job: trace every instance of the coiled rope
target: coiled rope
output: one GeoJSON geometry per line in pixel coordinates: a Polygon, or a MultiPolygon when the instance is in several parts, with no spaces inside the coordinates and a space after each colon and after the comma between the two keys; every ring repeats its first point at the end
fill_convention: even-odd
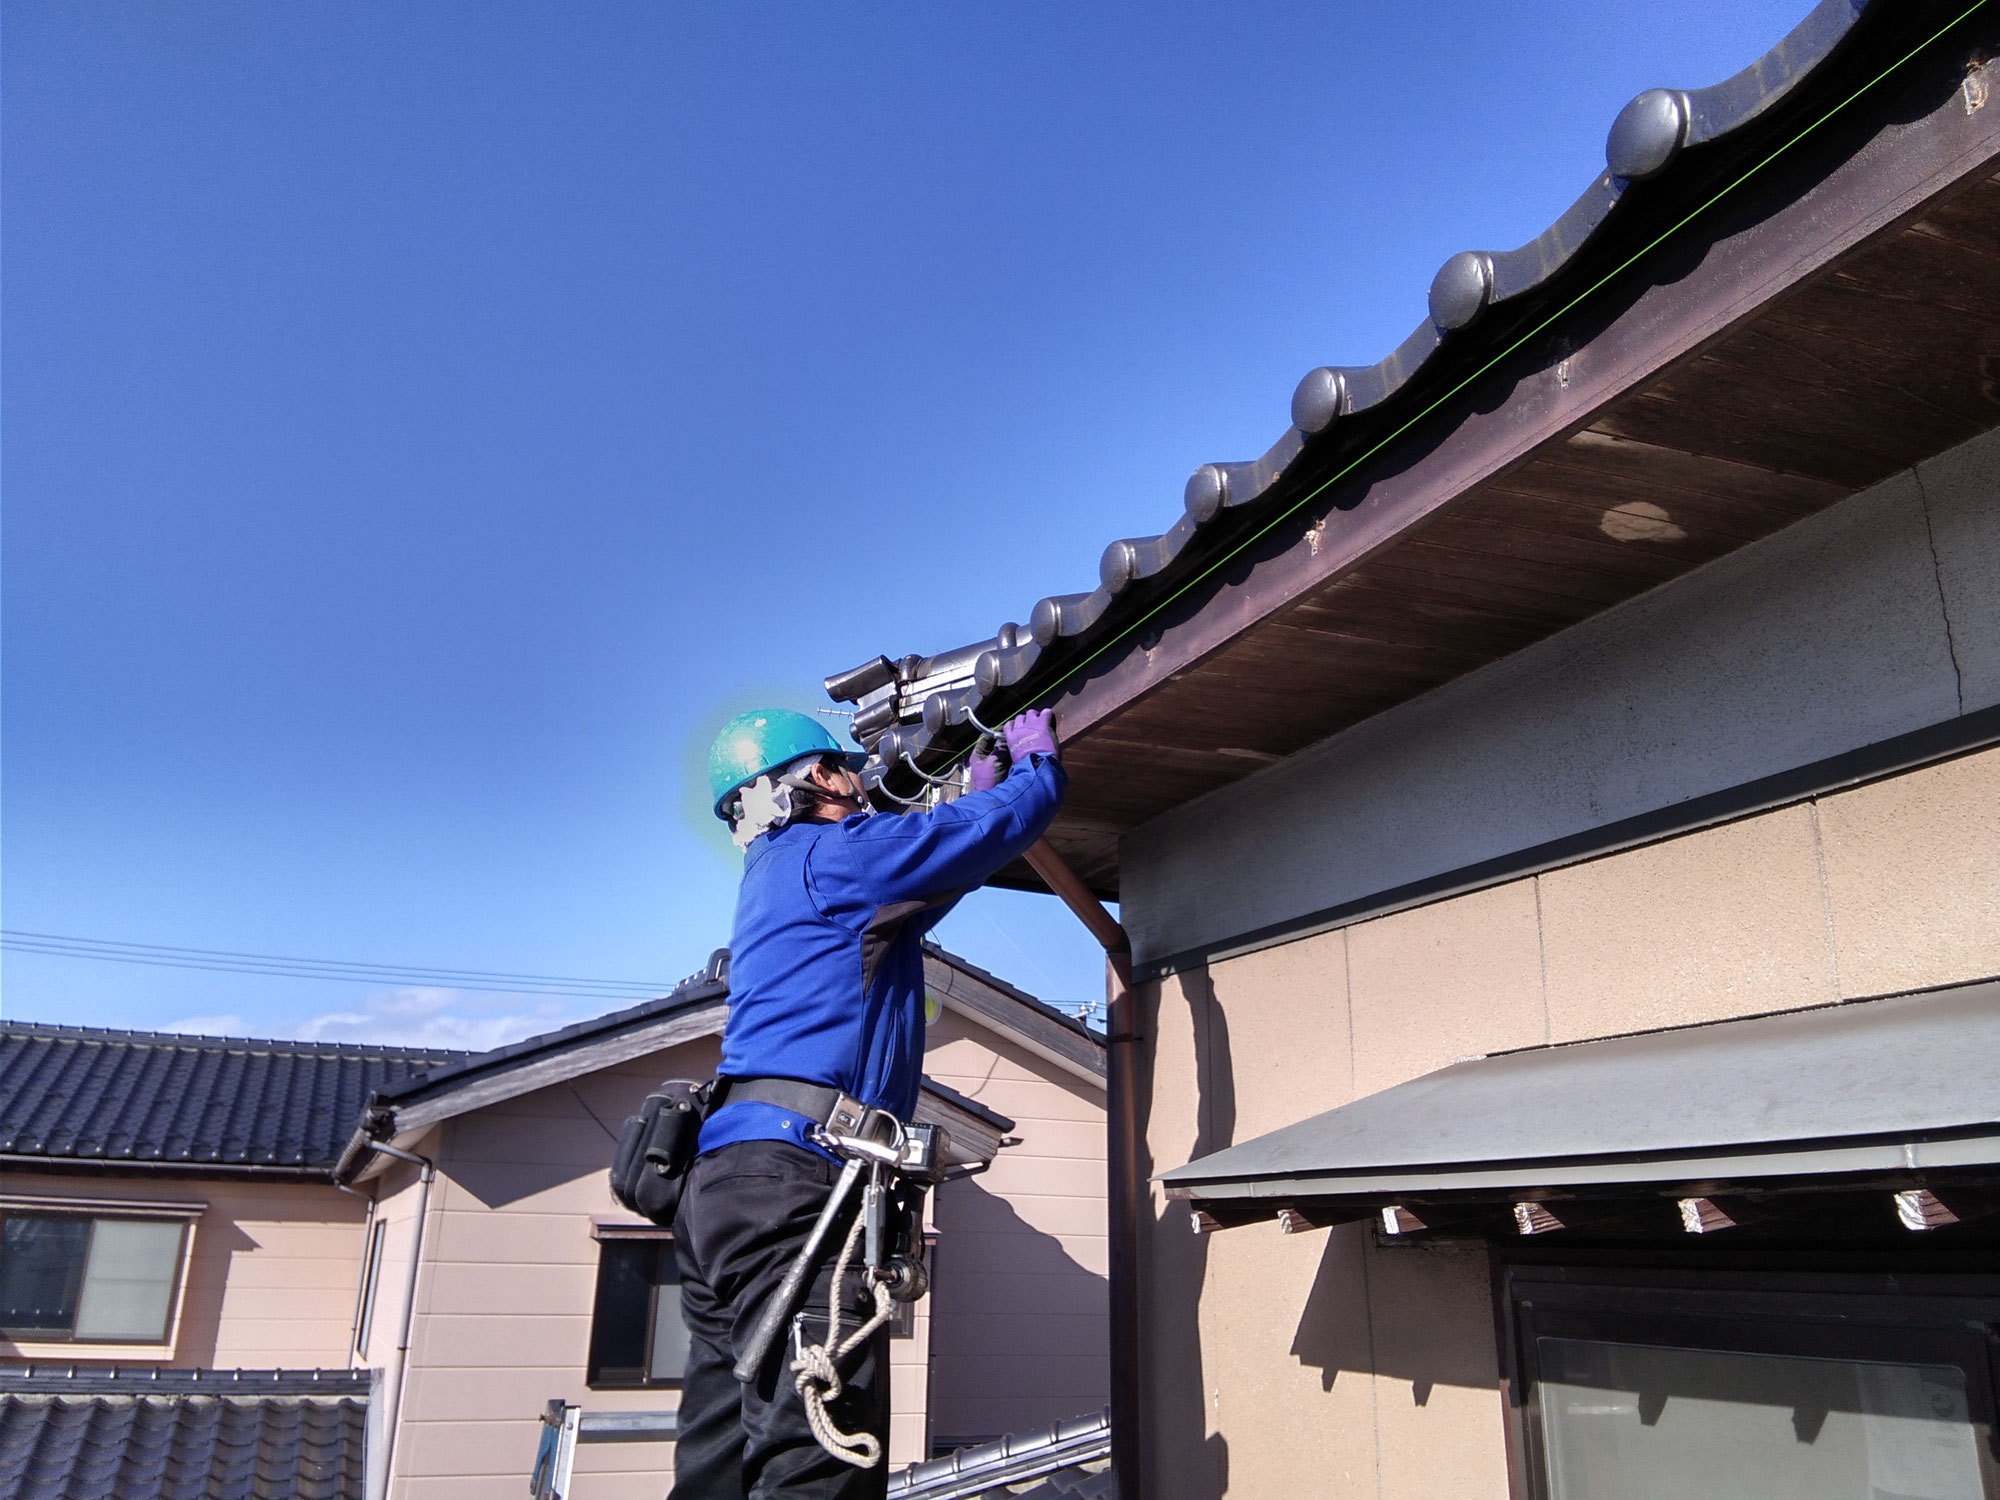
{"type": "Polygon", "coordinates": [[[863,1215],[857,1214],[834,1269],[829,1292],[829,1330],[824,1344],[801,1343],[801,1357],[788,1367],[796,1374],[795,1386],[803,1401],[814,1436],[826,1453],[857,1468],[872,1468],[881,1460],[881,1443],[871,1432],[844,1433],[835,1425],[827,1410],[828,1404],[840,1396],[844,1387],[835,1365],[888,1321],[894,1310],[888,1284],[878,1281],[873,1286],[875,1313],[842,1342],[841,1337],[841,1290],[863,1230],[863,1215]]]}

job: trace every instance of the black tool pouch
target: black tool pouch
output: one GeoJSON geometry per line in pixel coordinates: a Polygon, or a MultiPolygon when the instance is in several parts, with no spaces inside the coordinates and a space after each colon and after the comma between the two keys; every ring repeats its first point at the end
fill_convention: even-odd
{"type": "Polygon", "coordinates": [[[672,1226],[687,1172],[697,1154],[698,1138],[714,1084],[677,1079],[666,1081],[645,1100],[640,1113],[627,1119],[618,1142],[610,1172],[611,1194],[622,1207],[663,1226],[672,1226]]]}

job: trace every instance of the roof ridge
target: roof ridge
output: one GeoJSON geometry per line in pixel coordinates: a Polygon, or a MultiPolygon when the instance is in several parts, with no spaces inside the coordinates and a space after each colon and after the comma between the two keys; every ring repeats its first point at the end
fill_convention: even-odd
{"type": "Polygon", "coordinates": [[[927,935],[925,942],[926,951],[934,954],[950,966],[994,988],[1010,999],[1026,1005],[1037,1012],[1096,1042],[1103,1043],[1103,1034],[1092,1029],[1084,1019],[1011,983],[1002,977],[945,948],[927,935]]]}
{"type": "Polygon", "coordinates": [[[466,1049],[345,1041],[244,1037],[185,1032],[159,1031],[0,1019],[0,1036],[15,1035],[193,1050],[263,1050],[441,1062],[477,1055],[466,1049]]]}
{"type": "MultiPolygon", "coordinates": [[[[728,999],[727,977],[717,977],[716,965],[725,948],[712,957],[708,968],[680,982],[667,994],[480,1052],[455,1054],[436,1072],[416,1073],[376,1090],[381,1100],[394,1102],[431,1087],[600,1031],[610,1031],[702,1000],[728,999]]],[[[721,974],[726,975],[726,959],[721,974]]]]}

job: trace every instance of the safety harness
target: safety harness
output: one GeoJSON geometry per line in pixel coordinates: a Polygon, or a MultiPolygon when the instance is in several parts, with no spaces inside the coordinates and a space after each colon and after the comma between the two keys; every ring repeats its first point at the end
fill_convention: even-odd
{"type": "Polygon", "coordinates": [[[918,1301],[929,1289],[929,1274],[923,1258],[922,1209],[925,1193],[943,1179],[950,1138],[940,1126],[904,1123],[835,1089],[787,1079],[720,1079],[715,1103],[753,1101],[775,1105],[814,1121],[808,1137],[843,1161],[842,1170],[802,1248],[767,1303],[732,1372],[741,1383],[754,1383],[788,1324],[794,1356],[788,1365],[817,1441],[828,1454],[858,1468],[872,1468],[882,1460],[881,1443],[871,1432],[843,1433],[827,1410],[844,1388],[838,1365],[893,1316],[896,1303],[918,1301]],[[863,1200],[849,1225],[830,1282],[826,1335],[816,1342],[809,1337],[802,1305],[840,1219],[859,1189],[863,1200]],[[874,1303],[873,1314],[843,1339],[842,1290],[858,1249],[874,1303]]]}

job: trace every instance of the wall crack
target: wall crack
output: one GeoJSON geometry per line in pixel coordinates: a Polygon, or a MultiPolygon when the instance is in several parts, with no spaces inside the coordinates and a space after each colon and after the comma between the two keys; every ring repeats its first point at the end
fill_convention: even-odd
{"type": "Polygon", "coordinates": [[[1927,543],[1933,564],[1933,577],[1945,630],[1948,654],[1953,668],[1959,714],[1964,714],[1963,671],[1959,660],[1949,605],[1943,584],[1941,563],[1938,552],[1927,489],[1921,471],[1921,464],[1910,469],[1916,486],[1925,525],[1927,543]]]}

